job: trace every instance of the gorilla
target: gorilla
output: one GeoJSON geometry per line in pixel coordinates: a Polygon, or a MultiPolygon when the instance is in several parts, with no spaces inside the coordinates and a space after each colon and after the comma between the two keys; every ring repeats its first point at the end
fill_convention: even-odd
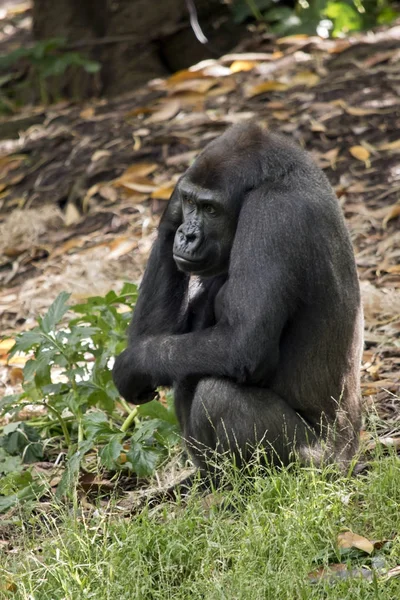
{"type": "Polygon", "coordinates": [[[116,358],[112,376],[121,395],[127,400],[139,404],[152,399],[156,386],[173,386],[176,411],[181,430],[195,464],[207,474],[210,457],[230,453],[240,466],[248,463],[260,444],[269,462],[287,466],[295,457],[303,464],[334,462],[346,468],[357,449],[361,415],[359,373],[363,340],[363,317],[354,255],[340,206],[325,175],[305,151],[281,135],[265,131],[252,121],[234,126],[208,145],[179,180],[161,219],[129,329],[127,349],[116,358]]]}

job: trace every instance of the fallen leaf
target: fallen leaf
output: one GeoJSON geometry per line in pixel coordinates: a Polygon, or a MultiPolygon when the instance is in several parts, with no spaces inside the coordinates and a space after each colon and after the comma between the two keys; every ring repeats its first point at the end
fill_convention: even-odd
{"type": "Polygon", "coordinates": [[[257,62],[253,60],[236,60],[230,65],[230,69],[232,73],[245,72],[252,70],[257,64],[257,62]]]}
{"type": "Polygon", "coordinates": [[[222,83],[210,89],[207,94],[207,97],[213,97],[218,96],[225,95],[230,93],[236,89],[237,85],[235,78],[231,77],[232,78],[226,77],[222,82],[222,83]]]}
{"type": "Polygon", "coordinates": [[[110,185],[104,185],[100,187],[99,192],[98,192],[101,197],[108,201],[112,203],[116,202],[118,198],[118,194],[116,190],[110,185]]]}
{"type": "Polygon", "coordinates": [[[181,107],[181,104],[179,100],[174,98],[171,98],[166,100],[162,103],[160,108],[153,113],[146,121],[147,124],[164,122],[173,118],[179,111],[181,107]]]}
{"type": "Polygon", "coordinates": [[[0,341],[0,356],[7,356],[9,352],[14,345],[15,344],[15,340],[11,338],[7,338],[0,341]]]}
{"type": "Polygon", "coordinates": [[[337,538],[337,543],[339,548],[344,549],[356,548],[370,554],[374,551],[374,547],[373,543],[366,538],[350,531],[340,532],[337,538]]]}
{"type": "Polygon", "coordinates": [[[290,116],[291,113],[288,111],[276,111],[272,112],[272,114],[273,117],[278,120],[283,121],[289,120],[290,116]]]}
{"type": "Polygon", "coordinates": [[[91,158],[92,163],[93,162],[96,162],[102,159],[103,158],[107,158],[111,156],[111,152],[107,150],[99,150],[95,151],[91,158]]]}
{"type": "Polygon", "coordinates": [[[389,221],[396,218],[400,216],[400,202],[399,202],[389,208],[388,214],[385,217],[382,222],[382,227],[385,229],[389,221]]]}
{"type": "Polygon", "coordinates": [[[308,87],[312,87],[318,84],[321,78],[315,73],[311,71],[299,71],[290,81],[290,87],[298,86],[300,85],[304,85],[308,87]]]}
{"type": "Polygon", "coordinates": [[[23,382],[24,378],[23,370],[19,367],[13,367],[10,372],[9,376],[11,385],[14,386],[18,384],[23,382]]]}
{"type": "Polygon", "coordinates": [[[184,81],[192,80],[201,78],[204,74],[203,70],[199,70],[195,71],[186,69],[175,73],[171,76],[165,81],[165,85],[169,88],[171,88],[180,83],[184,81]]]}
{"type": "Polygon", "coordinates": [[[94,116],[95,112],[94,108],[92,107],[88,107],[80,112],[80,117],[83,119],[90,119],[94,116]]]}
{"type": "Polygon", "coordinates": [[[0,177],[3,178],[11,171],[17,169],[25,159],[25,155],[8,155],[0,157],[0,177]]]}
{"type": "Polygon", "coordinates": [[[385,577],[386,578],[388,579],[400,576],[400,565],[393,568],[386,572],[385,577]]]}
{"type": "Polygon", "coordinates": [[[290,35],[282,37],[275,41],[279,44],[290,44],[294,43],[308,41],[310,37],[306,34],[292,34],[294,35],[290,35]]]}
{"type": "Polygon", "coordinates": [[[65,210],[65,214],[64,218],[66,227],[76,223],[80,221],[81,217],[81,215],[78,209],[73,202],[68,202],[65,210]]]}
{"type": "Polygon", "coordinates": [[[218,84],[218,80],[215,78],[210,78],[199,79],[195,79],[181,82],[174,87],[173,89],[173,93],[185,91],[190,91],[198,93],[203,94],[207,93],[211,88],[218,84]]]}
{"type": "Polygon", "coordinates": [[[369,162],[370,152],[364,147],[360,145],[355,145],[357,146],[352,146],[349,150],[352,156],[354,157],[358,160],[367,164],[369,162]]]}
{"type": "Polygon", "coordinates": [[[140,193],[150,193],[156,189],[156,185],[149,179],[145,177],[137,176],[137,177],[129,179],[131,180],[125,179],[118,181],[118,185],[140,193]]]}
{"type": "Polygon", "coordinates": [[[154,172],[157,168],[157,164],[153,163],[148,163],[145,162],[141,163],[136,163],[127,168],[118,179],[113,181],[129,181],[134,180],[138,177],[145,177],[149,175],[154,172]]]}
{"type": "Polygon", "coordinates": [[[130,252],[138,246],[137,240],[124,236],[115,239],[109,246],[111,252],[107,255],[108,260],[113,260],[117,259],[126,254],[130,252]]]}
{"type": "Polygon", "coordinates": [[[156,199],[165,200],[169,200],[169,199],[175,188],[176,184],[175,182],[171,182],[163,185],[157,188],[152,192],[151,197],[151,198],[156,199]]]}
{"type": "MultiPolygon", "coordinates": [[[[181,108],[185,108],[190,107],[190,109],[195,110],[200,112],[203,110],[205,98],[205,95],[197,92],[191,91],[178,91],[173,93],[173,98],[180,102],[179,103],[181,108]]],[[[211,93],[211,89],[209,93],[211,93]]]]}
{"type": "Polygon", "coordinates": [[[144,106],[146,107],[138,107],[129,111],[125,114],[125,118],[135,117],[136,116],[141,115],[150,114],[154,112],[154,109],[148,106],[144,106]]]}
{"type": "Polygon", "coordinates": [[[400,150],[400,139],[397,139],[397,140],[387,143],[385,143],[379,146],[379,150],[400,150]]]}
{"type": "Polygon", "coordinates": [[[252,98],[258,95],[269,92],[274,91],[283,91],[288,89],[288,85],[278,81],[270,80],[271,81],[266,81],[256,85],[248,89],[245,94],[247,98],[252,98]]]}

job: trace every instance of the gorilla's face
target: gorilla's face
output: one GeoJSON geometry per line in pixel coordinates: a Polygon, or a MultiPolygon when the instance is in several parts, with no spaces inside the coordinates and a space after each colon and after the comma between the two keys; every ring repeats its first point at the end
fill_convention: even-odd
{"type": "Polygon", "coordinates": [[[174,260],[181,271],[206,277],[221,274],[228,271],[230,254],[236,230],[237,215],[235,210],[228,210],[228,203],[219,192],[202,188],[192,183],[188,177],[178,183],[182,206],[183,222],[177,230],[175,237],[173,249],[174,260]]]}

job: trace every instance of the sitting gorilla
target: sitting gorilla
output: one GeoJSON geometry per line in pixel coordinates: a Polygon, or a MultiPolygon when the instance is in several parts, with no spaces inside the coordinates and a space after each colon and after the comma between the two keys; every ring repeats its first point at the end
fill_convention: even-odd
{"type": "Polygon", "coordinates": [[[163,215],[142,284],[130,328],[128,348],[116,359],[112,377],[123,398],[136,403],[147,402],[158,385],[174,385],[176,411],[183,435],[196,464],[205,472],[210,455],[230,451],[241,465],[249,461],[256,444],[261,444],[272,463],[288,464],[295,454],[303,463],[333,461],[346,465],[357,449],[360,418],[359,369],[363,338],[363,321],[357,273],[351,244],[338,201],[324,174],[304,151],[283,137],[264,131],[253,123],[236,125],[208,145],[179,181],[163,215]]]}

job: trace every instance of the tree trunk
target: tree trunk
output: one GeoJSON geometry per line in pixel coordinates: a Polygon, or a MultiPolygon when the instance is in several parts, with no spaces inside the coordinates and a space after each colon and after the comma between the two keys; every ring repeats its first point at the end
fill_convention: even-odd
{"type": "Polygon", "coordinates": [[[34,0],[33,15],[33,31],[36,39],[63,37],[72,47],[101,63],[101,92],[109,94],[117,94],[134,88],[154,77],[161,76],[189,66],[205,58],[230,50],[239,40],[241,29],[233,24],[233,20],[227,6],[219,0],[195,0],[198,19],[204,32],[210,40],[211,44],[200,44],[190,26],[188,6],[185,0],[163,0],[159,2],[148,0],[34,0]]]}

